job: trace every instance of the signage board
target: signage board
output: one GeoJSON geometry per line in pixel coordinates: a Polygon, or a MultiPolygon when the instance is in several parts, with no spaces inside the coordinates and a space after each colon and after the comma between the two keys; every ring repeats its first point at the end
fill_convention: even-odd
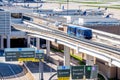
{"type": "Polygon", "coordinates": [[[58,78],[61,77],[70,77],[70,67],[68,66],[60,66],[57,68],[57,72],[58,78]]]}
{"type": "Polygon", "coordinates": [[[18,58],[18,61],[30,61],[35,62],[39,62],[39,59],[31,58],[18,58]]]}
{"type": "Polygon", "coordinates": [[[0,50],[0,56],[4,56],[4,50],[0,50]]]}
{"type": "Polygon", "coordinates": [[[35,58],[39,59],[43,59],[44,57],[44,50],[36,50],[35,53],[35,58]]]}
{"type": "MultiPolygon", "coordinates": [[[[35,54],[35,49],[33,48],[5,48],[4,52],[5,54],[5,60],[8,61],[18,61],[19,58],[30,58],[34,58],[35,54]]],[[[29,59],[27,59],[27,60],[28,60],[29,59]]]]}
{"type": "Polygon", "coordinates": [[[23,52],[24,51],[26,52],[31,51],[29,52],[33,51],[31,52],[35,51],[35,48],[5,48],[5,50],[3,51],[8,52],[21,52],[22,51],[23,52]]]}
{"type": "Polygon", "coordinates": [[[85,75],[87,79],[91,79],[99,77],[98,76],[98,66],[96,65],[94,66],[85,66],[85,75]]]}
{"type": "Polygon", "coordinates": [[[59,77],[58,80],[70,80],[70,77],[59,77]]]}
{"type": "Polygon", "coordinates": [[[18,56],[16,52],[8,52],[6,53],[5,54],[5,60],[8,61],[18,61],[18,56]]]}
{"type": "Polygon", "coordinates": [[[58,80],[70,80],[70,69],[71,71],[71,79],[74,80],[87,79],[94,79],[98,77],[98,66],[96,65],[90,66],[92,65],[82,65],[78,66],[71,66],[71,69],[70,66],[60,66],[57,68],[57,72],[58,80]]]}
{"type": "Polygon", "coordinates": [[[84,66],[73,66],[72,65],[71,70],[72,79],[83,79],[84,75],[84,66]]]}

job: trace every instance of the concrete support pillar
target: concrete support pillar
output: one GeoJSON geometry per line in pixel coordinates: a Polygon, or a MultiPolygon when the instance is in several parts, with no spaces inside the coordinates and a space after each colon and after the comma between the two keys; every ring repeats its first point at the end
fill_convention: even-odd
{"type": "Polygon", "coordinates": [[[70,48],[66,46],[64,46],[64,65],[66,66],[70,66],[70,48]]]}
{"type": "Polygon", "coordinates": [[[38,38],[36,38],[36,45],[37,49],[40,49],[40,39],[38,38]]]}
{"type": "Polygon", "coordinates": [[[10,35],[7,35],[7,48],[10,48],[10,35]]]}
{"type": "Polygon", "coordinates": [[[27,36],[27,47],[30,47],[30,36],[27,36]]]}
{"type": "Polygon", "coordinates": [[[120,80],[120,75],[119,77],[120,73],[120,68],[116,68],[117,72],[117,76],[119,80],[120,80]]]}
{"type": "Polygon", "coordinates": [[[80,47],[76,46],[76,51],[77,55],[79,52],[79,48],[80,47]]]}
{"type": "Polygon", "coordinates": [[[96,61],[96,58],[92,56],[86,54],[86,65],[94,65],[96,61]]]}
{"type": "Polygon", "coordinates": [[[50,41],[48,40],[46,40],[46,49],[47,47],[46,52],[47,56],[50,56],[50,41]]]}
{"type": "Polygon", "coordinates": [[[35,46],[36,43],[35,41],[36,39],[37,38],[33,38],[33,44],[32,44],[35,48],[36,44],[35,46]]]}
{"type": "Polygon", "coordinates": [[[74,49],[70,49],[70,53],[74,54],[74,49]]]}
{"type": "MultiPolygon", "coordinates": [[[[102,74],[108,78],[117,78],[114,80],[118,80],[117,77],[118,72],[117,74],[118,68],[113,65],[109,66],[108,62],[98,59],[97,60],[96,64],[99,66],[99,71],[103,73],[102,74]]],[[[119,75],[120,75],[120,74],[119,73],[119,75]]]]}
{"type": "Polygon", "coordinates": [[[4,49],[4,38],[2,34],[1,36],[1,43],[0,41],[1,45],[1,49],[4,49]]]}

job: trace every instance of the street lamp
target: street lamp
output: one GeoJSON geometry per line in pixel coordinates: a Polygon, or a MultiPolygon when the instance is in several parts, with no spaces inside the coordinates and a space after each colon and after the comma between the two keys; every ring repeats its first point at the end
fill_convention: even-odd
{"type": "Polygon", "coordinates": [[[43,75],[43,63],[41,59],[39,59],[39,80],[44,80],[43,75]],[[41,70],[41,74],[40,76],[40,72],[41,70]]]}
{"type": "Polygon", "coordinates": [[[80,4],[79,6],[79,16],[80,14],[80,4]]]}
{"type": "Polygon", "coordinates": [[[44,80],[43,75],[43,71],[44,67],[43,69],[44,64],[43,64],[42,60],[44,57],[44,51],[42,50],[36,50],[35,54],[35,58],[38,59],[39,59],[39,80],[44,80]],[[40,74],[41,71],[41,76],[40,74]]]}
{"type": "Polygon", "coordinates": [[[38,6],[39,0],[37,0],[37,13],[38,11],[38,6]]]}
{"type": "Polygon", "coordinates": [[[38,4],[39,4],[41,0],[37,0],[37,8],[37,12],[39,12],[39,5],[38,4]]]}
{"type": "Polygon", "coordinates": [[[68,12],[69,4],[69,0],[67,0],[67,14],[68,16],[68,12]]]}
{"type": "Polygon", "coordinates": [[[25,8],[25,4],[26,0],[24,0],[24,6],[25,8]]]}

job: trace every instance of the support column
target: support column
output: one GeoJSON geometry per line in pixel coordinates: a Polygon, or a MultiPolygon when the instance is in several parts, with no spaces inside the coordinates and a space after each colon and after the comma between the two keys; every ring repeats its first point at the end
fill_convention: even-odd
{"type": "Polygon", "coordinates": [[[117,70],[117,75],[118,79],[120,79],[120,75],[119,77],[120,73],[120,68],[115,69],[117,70]]]}
{"type": "Polygon", "coordinates": [[[4,49],[4,38],[2,34],[1,36],[1,43],[0,41],[1,45],[1,49],[4,49]]]}
{"type": "Polygon", "coordinates": [[[79,52],[79,48],[80,47],[76,46],[76,51],[77,55],[79,52]]]}
{"type": "Polygon", "coordinates": [[[36,45],[37,49],[40,49],[40,39],[38,38],[36,38],[36,45]]]}
{"type": "Polygon", "coordinates": [[[7,35],[7,48],[10,48],[10,35],[7,35]]]}
{"type": "Polygon", "coordinates": [[[46,52],[47,56],[50,56],[50,41],[48,40],[46,40],[46,49],[47,47],[46,52]]]}
{"type": "Polygon", "coordinates": [[[70,48],[64,45],[64,66],[70,66],[70,48]]]}
{"type": "Polygon", "coordinates": [[[30,36],[27,36],[27,47],[30,47],[30,36]]]}
{"type": "Polygon", "coordinates": [[[86,54],[86,65],[94,65],[96,61],[96,58],[92,56],[86,54]]]}
{"type": "Polygon", "coordinates": [[[33,38],[33,44],[32,44],[35,48],[36,44],[35,46],[36,43],[35,42],[36,38],[33,38]]]}

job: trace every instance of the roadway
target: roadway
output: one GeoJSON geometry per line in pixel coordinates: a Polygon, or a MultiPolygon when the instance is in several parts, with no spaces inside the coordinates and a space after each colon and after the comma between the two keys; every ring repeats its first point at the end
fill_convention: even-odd
{"type": "Polygon", "coordinates": [[[13,63],[9,62],[5,63],[7,62],[2,62],[4,63],[0,63],[0,79],[3,80],[31,80],[25,75],[27,74],[24,68],[25,67],[23,67],[17,63],[15,62],[11,62],[13,63]]]}
{"type": "MultiPolygon", "coordinates": [[[[44,74],[44,80],[49,80],[49,79],[53,74],[57,73],[56,69],[57,71],[57,66],[55,64],[46,62],[44,60],[44,65],[43,63],[44,67],[43,73],[44,71],[43,76],[44,74]]],[[[35,77],[35,80],[40,80],[39,77],[41,78],[41,76],[39,76],[41,73],[41,71],[39,71],[39,62],[33,62],[35,63],[31,62],[27,62],[26,64],[27,66],[35,77]],[[39,72],[40,72],[40,73],[39,74],[39,72]]],[[[57,76],[53,77],[53,79],[51,80],[57,80],[57,76]]]]}

